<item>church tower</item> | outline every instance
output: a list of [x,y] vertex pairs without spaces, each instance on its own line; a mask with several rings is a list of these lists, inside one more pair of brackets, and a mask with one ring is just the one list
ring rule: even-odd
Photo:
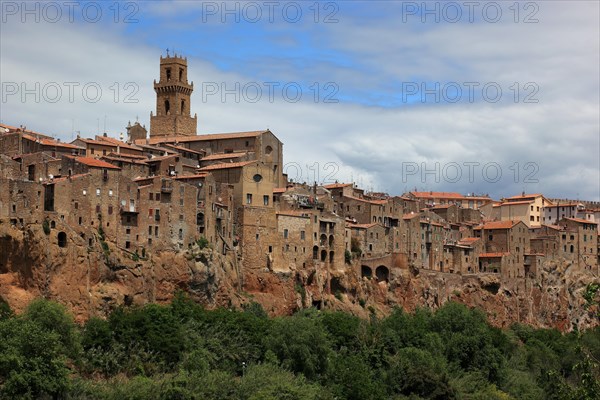
[[192,136],[196,135],[197,129],[197,115],[191,117],[190,113],[191,105],[190,98],[193,91],[193,82],[189,85],[187,79],[187,58],[178,57],[176,53],[170,57],[167,52],[167,57],[160,57],[160,75],[159,82],[154,81],[154,89],[157,95],[156,102],[156,116],[151,111],[150,120],[150,137],[185,136]]

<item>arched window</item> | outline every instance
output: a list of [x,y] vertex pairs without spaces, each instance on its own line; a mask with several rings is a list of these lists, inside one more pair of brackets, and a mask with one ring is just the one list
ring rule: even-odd
[[165,113],[167,116],[170,112],[170,104],[169,100],[165,100],[164,104],[165,108]]
[[389,269],[385,266],[382,265],[377,267],[376,272],[377,280],[380,282],[385,281],[386,283],[389,279]]
[[372,275],[372,271],[370,267],[365,265],[361,266],[361,275],[362,277],[366,277],[370,279]]
[[180,114],[184,114],[185,108],[185,100],[183,100],[182,99],[181,104]]
[[67,241],[67,236],[65,232],[59,232],[58,235],[58,246],[62,248],[66,247]]
[[327,260],[327,252],[326,250],[322,250],[321,253],[321,261],[324,262]]
[[313,249],[313,259],[318,259],[318,246],[314,246]]

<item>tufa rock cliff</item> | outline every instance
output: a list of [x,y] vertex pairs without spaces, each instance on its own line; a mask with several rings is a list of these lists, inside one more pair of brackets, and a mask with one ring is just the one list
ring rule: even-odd
[[599,280],[591,271],[576,271],[566,262],[544,263],[537,277],[501,281],[497,274],[471,275],[467,276],[416,269],[402,269],[392,270],[388,281],[361,278],[355,266],[348,265],[345,271],[326,271],[310,268],[280,272],[261,270],[241,271],[238,257],[230,252],[224,255],[197,244],[186,250],[176,252],[172,250],[158,251],[151,254],[135,255],[99,239],[95,248],[76,235],[71,235],[66,243],[59,243],[56,228],[46,234],[41,226],[18,226],[0,223],[0,296],[16,311],[20,313],[32,299],[42,296],[67,305],[80,322],[92,316],[104,316],[118,305],[141,305],[151,302],[168,302],[179,289],[207,307],[240,307],[250,302],[259,302],[270,315],[290,314],[304,306],[346,311],[364,317],[374,314],[381,316],[398,306],[410,311],[425,306],[436,308],[448,301],[455,301],[485,310],[492,324],[502,327],[518,322],[540,327],[553,327],[563,331],[588,328],[599,324],[597,308],[587,305],[583,294],[588,283]]

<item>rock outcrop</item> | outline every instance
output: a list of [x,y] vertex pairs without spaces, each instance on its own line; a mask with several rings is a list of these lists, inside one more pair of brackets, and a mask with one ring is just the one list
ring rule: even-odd
[[238,255],[230,251],[224,255],[196,244],[185,250],[177,251],[167,249],[150,254],[137,255],[100,240],[95,248],[75,234],[59,245],[55,231],[66,227],[59,227],[46,234],[41,226],[17,226],[0,223],[0,295],[17,312],[22,311],[31,300],[37,297],[45,297],[63,303],[71,309],[79,322],[93,316],[104,316],[119,305],[142,305],[150,302],[167,303],[179,289],[207,307],[240,307],[249,302],[259,302],[270,315],[286,315],[304,307],[313,307],[347,311],[362,317],[387,315],[394,307],[402,307],[409,311],[425,306],[436,308],[448,301],[455,301],[484,310],[492,324],[502,327],[518,322],[540,327],[554,327],[562,331],[588,328],[599,324],[597,309],[587,306],[583,294],[587,285],[599,278],[591,271],[574,271],[566,261],[555,261],[544,264],[535,278],[516,278],[502,282],[498,274],[461,275],[414,269],[399,269],[391,271],[388,282],[364,278],[350,264],[345,271],[326,271],[309,268],[284,272],[257,269],[242,272]]

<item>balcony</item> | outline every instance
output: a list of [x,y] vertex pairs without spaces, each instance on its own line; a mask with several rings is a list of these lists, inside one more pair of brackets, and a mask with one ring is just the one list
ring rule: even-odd
[[120,206],[120,214],[139,214],[139,211],[137,207],[135,206]]
[[173,191],[173,186],[172,182],[164,181],[163,179],[161,187],[161,192],[167,194],[171,194]]

